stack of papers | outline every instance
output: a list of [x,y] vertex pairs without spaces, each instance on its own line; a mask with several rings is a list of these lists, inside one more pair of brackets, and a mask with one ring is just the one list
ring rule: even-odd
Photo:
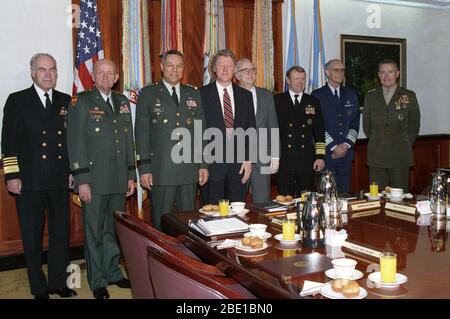
[[196,225],[204,235],[210,236],[215,235],[230,234],[228,233],[242,232],[248,230],[248,224],[239,219],[233,217],[231,218],[227,218],[215,220],[206,221],[201,219],[197,221]]

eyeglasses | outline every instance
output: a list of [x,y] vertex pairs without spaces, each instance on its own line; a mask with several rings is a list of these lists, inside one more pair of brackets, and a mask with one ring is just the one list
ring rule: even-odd
[[256,73],[257,70],[256,67],[251,67],[253,68],[247,68],[239,70],[238,73],[243,73],[248,75],[252,75],[252,74]]
[[331,70],[337,73],[345,73],[345,68],[333,68],[328,70]]

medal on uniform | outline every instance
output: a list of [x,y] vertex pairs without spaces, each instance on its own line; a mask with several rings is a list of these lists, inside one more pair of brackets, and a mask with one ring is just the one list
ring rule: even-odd
[[192,109],[197,107],[197,104],[195,100],[191,97],[189,97],[186,102],[186,104],[188,108],[188,109]]
[[98,121],[99,119],[103,119],[105,114],[105,111],[99,109],[98,107],[94,107],[94,109],[89,110],[90,118]]
[[129,114],[130,112],[130,110],[127,104],[124,104],[120,106],[120,110],[119,113],[122,114]]
[[311,105],[308,105],[305,109],[305,114],[310,114],[315,115],[315,107]]
[[100,128],[98,127],[96,127],[95,130],[96,133],[100,133]]
[[313,121],[311,118],[309,119],[308,120],[308,125],[312,125]]
[[192,119],[191,118],[187,118],[186,120],[186,124],[189,125],[193,124],[192,123]]
[[124,129],[124,133],[128,133],[128,128],[126,126]]
[[403,114],[399,114],[398,116],[398,120],[403,121],[404,117],[404,115]]

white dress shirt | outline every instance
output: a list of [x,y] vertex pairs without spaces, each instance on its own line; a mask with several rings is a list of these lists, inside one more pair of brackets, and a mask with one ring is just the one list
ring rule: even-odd
[[303,97],[303,92],[297,93],[296,93],[291,90],[289,90],[289,93],[291,98],[294,105],[295,107],[295,95],[299,95],[298,96],[297,100],[298,98],[299,103],[301,103],[302,95]]
[[[46,101],[45,92],[35,84],[33,85],[39,97],[44,108],[46,108]],[[51,102],[53,102],[53,89],[51,89],[47,92],[49,96]]]
[[227,87],[224,87],[217,82],[216,81],[216,85],[217,87],[220,100],[222,109],[222,113],[224,114],[224,106],[223,102],[224,88],[226,88],[228,93],[230,97],[231,105],[233,113],[233,117],[235,117],[235,107],[234,100],[233,87],[231,82]]
[[114,112],[114,104],[112,98],[112,94],[110,91],[109,95],[105,95],[104,93],[99,90],[99,92],[100,92],[103,99],[104,99],[105,103],[107,102],[107,99],[109,99],[109,101],[113,109]]
[[164,80],[163,81],[163,82],[169,92],[169,93],[172,97],[173,91],[173,89],[171,88],[175,87],[175,91],[177,95],[178,101],[180,104],[180,83],[178,82],[175,86],[171,84],[170,84]]
[[253,101],[255,114],[256,116],[257,110],[257,95],[256,88],[257,87],[253,86],[250,91],[251,91],[253,97]]
[[340,98],[341,94],[340,93],[340,87],[339,85],[336,89],[332,87],[328,82],[327,84],[331,91],[334,96],[335,92],[334,94],[335,90],[337,90],[338,97]]

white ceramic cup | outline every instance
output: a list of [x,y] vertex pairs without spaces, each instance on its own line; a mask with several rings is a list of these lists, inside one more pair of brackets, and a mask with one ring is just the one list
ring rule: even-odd
[[231,204],[230,202],[230,207],[233,212],[238,213],[242,212],[245,208],[246,203],[244,202],[232,202]]
[[249,227],[250,232],[252,237],[256,237],[263,238],[266,231],[267,225],[263,224],[250,224]]
[[390,191],[392,197],[400,197],[402,196],[404,192],[402,188],[391,188]]
[[336,258],[338,259],[333,259],[332,262],[335,273],[336,278],[349,279],[351,279],[357,263],[357,261],[352,259],[346,258]]

